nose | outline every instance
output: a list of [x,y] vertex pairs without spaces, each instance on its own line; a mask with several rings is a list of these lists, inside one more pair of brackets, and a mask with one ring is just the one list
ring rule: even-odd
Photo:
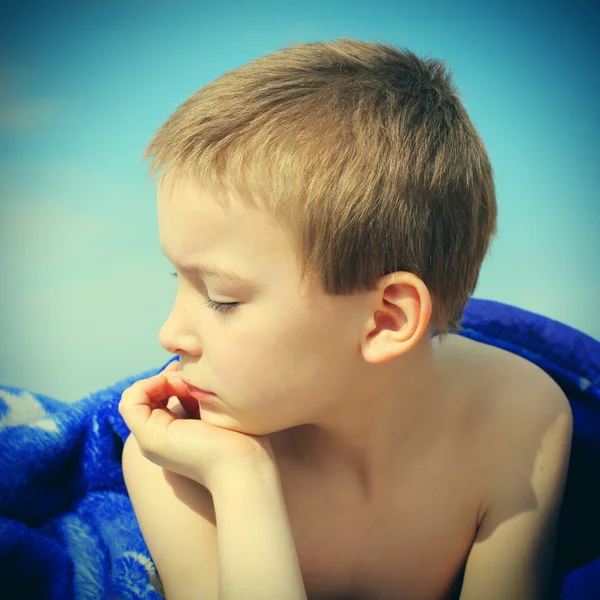
[[176,301],[176,303],[171,312],[159,331],[158,337],[160,345],[170,353],[178,355],[197,355],[201,354],[201,350],[198,338],[195,332],[193,321],[188,315],[188,311],[179,309]]

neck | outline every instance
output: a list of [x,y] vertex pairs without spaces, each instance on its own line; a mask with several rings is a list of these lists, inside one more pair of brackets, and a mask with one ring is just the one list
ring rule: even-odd
[[312,422],[279,432],[271,438],[275,448],[288,460],[292,460],[298,465],[307,466],[322,472],[351,475],[357,481],[366,497],[371,497],[408,457],[431,445],[436,425],[441,420],[439,407],[442,395],[446,388],[448,371],[441,351],[445,343],[440,345],[436,338],[424,338],[408,354],[375,366],[362,361],[342,388],[340,397],[323,401],[323,409]]

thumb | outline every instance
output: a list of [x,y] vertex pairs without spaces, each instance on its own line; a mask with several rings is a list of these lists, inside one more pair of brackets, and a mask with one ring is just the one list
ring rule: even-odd
[[166,366],[163,370],[162,373],[167,372],[178,371],[179,369],[179,362],[178,360],[174,360]]

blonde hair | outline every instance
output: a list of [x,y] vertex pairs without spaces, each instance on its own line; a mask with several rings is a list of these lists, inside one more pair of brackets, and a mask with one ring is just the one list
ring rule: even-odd
[[162,179],[181,173],[197,178],[206,190],[231,192],[249,206],[266,210],[288,228],[296,248],[302,281],[318,277],[326,294],[345,295],[375,290],[378,278],[397,271],[413,272],[425,283],[434,301],[431,319],[441,341],[449,331],[459,331],[463,310],[477,284],[480,268],[496,230],[497,210],[493,171],[483,143],[464,108],[443,62],[433,58],[421,59],[411,51],[390,45],[342,38],[331,42],[297,43],[233,69],[203,87],[182,104],[154,134],[143,159],[152,158],[149,174],[163,171]]

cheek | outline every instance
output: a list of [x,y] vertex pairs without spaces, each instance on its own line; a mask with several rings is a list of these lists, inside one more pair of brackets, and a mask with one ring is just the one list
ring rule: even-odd
[[241,423],[251,431],[273,431],[310,421],[325,403],[340,395],[344,369],[341,364],[339,336],[334,335],[329,324],[329,330],[323,330],[327,325],[310,319],[290,321],[290,315],[280,315],[278,319],[272,318],[268,324],[238,332],[233,330],[219,337],[220,344],[211,344],[212,354],[207,358],[209,371],[212,375],[216,387],[228,402]]
[[215,334],[210,344],[210,352],[206,358],[217,386],[223,391],[239,397],[282,395],[300,399],[317,393],[330,385],[332,376],[340,367],[340,338],[330,320],[318,319],[316,314],[291,310],[269,311],[269,317],[256,323],[240,322],[239,330],[234,323]]
[[277,316],[265,323],[249,326],[245,322],[243,330],[240,323],[240,330],[225,327],[219,332],[215,332],[214,338],[207,345],[206,361],[208,370],[212,375],[216,385],[225,393],[240,397],[254,397],[258,394],[263,394],[268,390],[275,392],[297,367],[305,350],[293,332],[276,326],[285,322],[286,316]]
[[296,320],[293,327],[289,327],[274,338],[268,350],[268,356],[262,357],[263,364],[256,367],[268,372],[268,379],[273,389],[280,389],[288,396],[305,403],[308,397],[319,396],[328,385],[328,375],[337,360],[335,346],[337,342],[323,329],[325,325],[314,319]]
[[215,386],[220,383],[221,387],[236,392],[243,392],[249,385],[255,385],[263,378],[265,373],[273,362],[273,356],[277,354],[278,337],[276,331],[262,327],[247,327],[236,329],[232,323],[231,327],[224,326],[220,331],[216,331],[210,343],[210,351],[205,355],[208,366],[216,381]]

